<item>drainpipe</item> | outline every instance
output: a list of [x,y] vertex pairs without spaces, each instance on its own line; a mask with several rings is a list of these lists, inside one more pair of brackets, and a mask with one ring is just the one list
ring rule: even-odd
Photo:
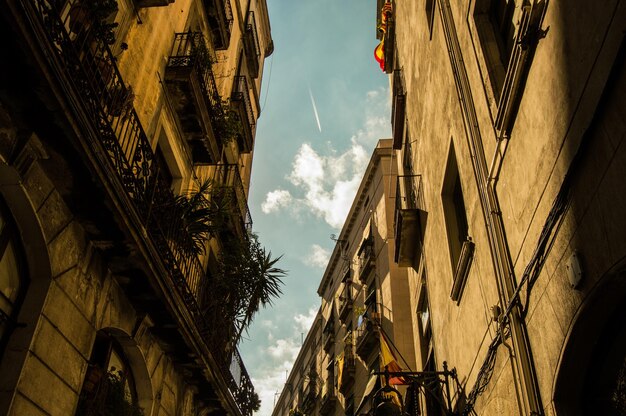
[[[449,0],[442,0],[438,2],[441,20],[464,123],[474,172],[476,179],[483,214],[486,225],[490,251],[495,273],[500,305],[507,306],[513,298],[517,285],[514,274],[514,270],[509,251],[494,180],[490,180],[490,174],[484,152],[470,85],[455,27]],[[510,358],[520,414],[527,415],[539,415],[543,413],[537,378],[533,363],[527,328],[521,313],[520,304],[516,302],[508,317],[513,354]],[[491,170],[493,174],[493,166],[497,164],[494,160]]]

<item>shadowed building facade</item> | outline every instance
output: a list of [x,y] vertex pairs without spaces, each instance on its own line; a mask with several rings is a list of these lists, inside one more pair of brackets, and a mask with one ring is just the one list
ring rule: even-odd
[[[393,1],[384,32],[385,53],[384,70],[389,73],[392,87],[394,145],[400,174],[421,178],[414,202],[415,212],[400,215],[428,214],[416,222],[396,222],[396,262],[408,268],[416,353],[422,368],[441,368],[443,360],[457,369],[460,386],[451,410],[464,414],[495,415],[621,415],[626,414],[625,383],[626,327],[622,318],[626,299],[626,223],[624,125],[626,82],[624,34],[626,6],[623,1],[592,3],[530,0],[436,0],[420,2]],[[424,315],[429,317],[430,329],[427,343],[421,325]],[[384,2],[379,1],[380,21]],[[441,409],[426,414],[445,414]]]
[[[251,224],[247,200],[264,59],[274,50],[265,0],[3,1],[0,8],[2,50],[6,54],[0,65],[0,414],[34,415],[121,414],[168,415],[221,415],[250,416],[259,401],[236,347],[237,323],[222,315],[212,279],[222,252],[233,244],[248,244]],[[193,221],[198,210],[187,209],[192,194],[203,200],[202,209],[215,209],[215,222]]]

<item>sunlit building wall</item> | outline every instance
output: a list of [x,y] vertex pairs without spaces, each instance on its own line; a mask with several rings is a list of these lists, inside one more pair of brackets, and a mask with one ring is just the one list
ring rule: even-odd
[[[3,58],[0,67],[0,414],[21,415],[130,414],[159,415],[221,415],[250,416],[258,406],[258,398],[236,347],[237,325],[232,317],[218,315],[220,299],[211,279],[223,249],[233,244],[248,244],[251,224],[247,201],[264,60],[273,50],[266,0],[182,0],[54,1],[5,1],[0,7]],[[216,228],[206,232],[194,228],[193,210],[181,203],[210,180],[205,209],[219,209],[220,227],[206,221],[201,224]]]

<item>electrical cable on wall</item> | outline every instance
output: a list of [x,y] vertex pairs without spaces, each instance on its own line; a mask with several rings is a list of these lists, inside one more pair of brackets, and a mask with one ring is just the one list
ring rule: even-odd
[[268,77],[268,82],[266,92],[266,96],[265,96],[263,104],[260,110],[261,113],[265,107],[268,98],[270,85],[271,83],[271,77],[272,73],[273,61],[274,54],[273,53],[270,57],[270,65]]

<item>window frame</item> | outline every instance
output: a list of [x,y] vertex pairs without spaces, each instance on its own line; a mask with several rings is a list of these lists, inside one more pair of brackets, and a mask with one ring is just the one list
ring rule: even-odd
[[25,256],[23,243],[21,239],[19,230],[13,216],[3,200],[0,196],[0,217],[3,222],[0,226],[0,261],[4,258],[8,246],[12,243],[13,251],[13,255],[16,265],[18,277],[18,283],[14,300],[12,300],[2,293],[0,295],[10,306],[10,311],[5,311],[0,308],[0,357],[4,356],[4,351],[7,345],[12,332],[18,324],[17,319],[30,281]]
[[[448,155],[445,170],[441,194],[442,206],[448,244],[452,275],[455,275],[458,262],[461,255],[463,242],[470,236],[468,219],[464,193],[455,150],[452,139]],[[458,206],[460,202],[463,206]]]

